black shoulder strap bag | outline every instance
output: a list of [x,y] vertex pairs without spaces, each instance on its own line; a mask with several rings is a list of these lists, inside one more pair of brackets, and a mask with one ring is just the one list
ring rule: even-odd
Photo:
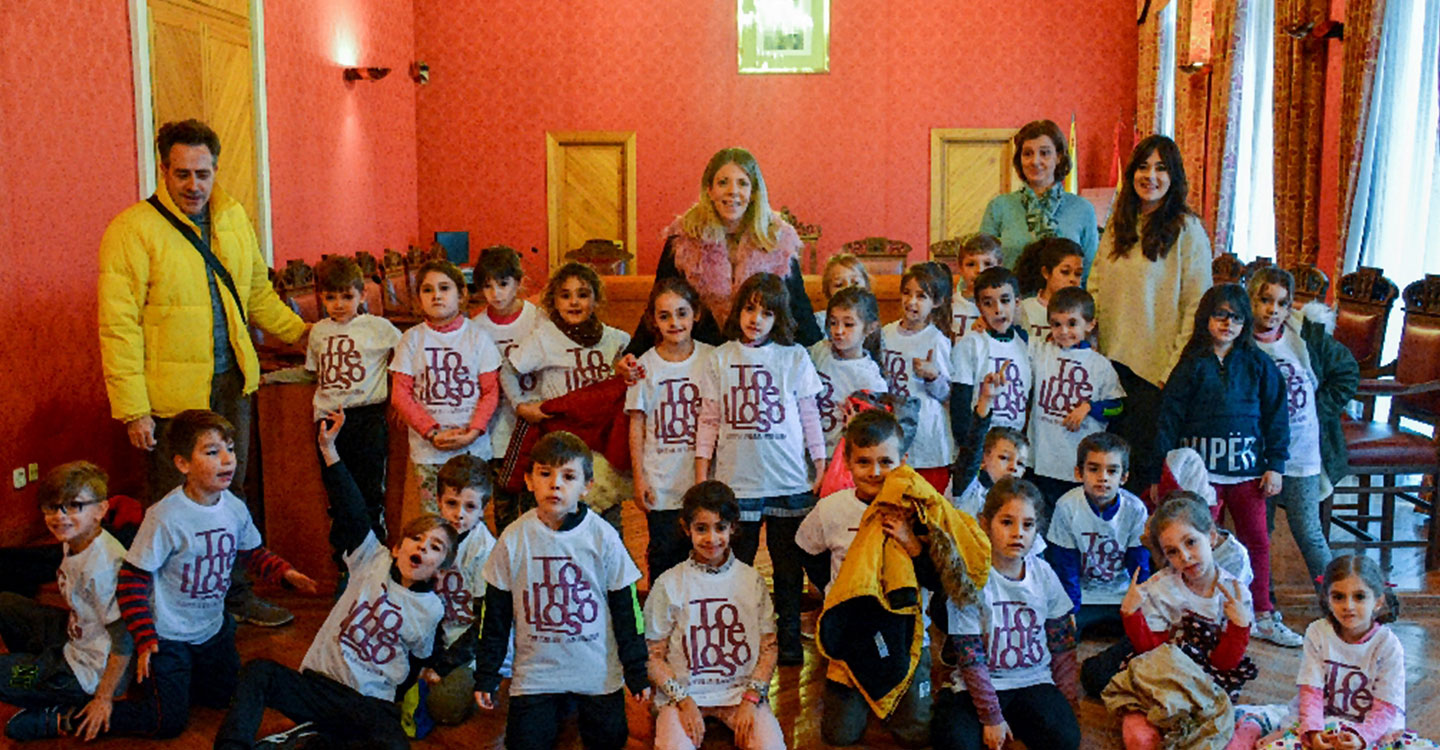
[[147,202],[153,207],[192,244],[202,257],[210,271],[213,272],[231,294],[235,301],[242,318],[242,323],[248,324],[245,308],[232,277],[228,271],[208,247],[191,228],[164,206],[156,194],[148,198]]

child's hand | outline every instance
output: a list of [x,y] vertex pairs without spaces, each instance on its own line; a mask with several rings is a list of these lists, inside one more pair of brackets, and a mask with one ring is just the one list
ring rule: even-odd
[[[688,696],[677,705],[681,726],[693,745],[699,748],[702,743],[705,731],[703,717],[695,701]],[[740,745],[738,729],[736,735],[736,744]]]
[[1363,750],[1365,743],[1359,736],[1350,731],[1344,729],[1340,729],[1331,733],[1331,742],[1330,747],[1336,750]]
[[[752,741],[752,735],[754,728],[755,715],[758,709],[757,705],[746,700],[742,700],[733,718],[732,727],[736,747],[752,747],[756,745]],[[698,748],[700,743],[694,743]]]
[[1127,616],[1139,610],[1142,604],[1144,596],[1143,592],[1138,583],[1139,568],[1136,568],[1132,575],[1132,579],[1120,606],[1121,614]]
[[970,326],[970,330],[973,332],[983,332],[988,328],[984,320],[983,316],[977,316]]
[[432,441],[435,446],[443,450],[458,450],[466,447],[475,441],[481,434],[480,430],[472,429],[453,428],[439,431]]
[[1216,583],[1216,588],[1225,599],[1223,609],[1226,616],[1232,623],[1238,627],[1248,628],[1251,624],[1250,608],[1244,604],[1242,585],[1238,580],[1232,580],[1229,585],[1222,581]]
[[101,733],[109,730],[113,704],[111,696],[96,694],[89,703],[84,706],[76,716],[82,720],[74,731],[74,735],[87,742],[93,739]]
[[925,359],[916,358],[912,358],[912,366],[917,376],[921,377],[924,381],[929,382],[933,381],[939,377],[939,370],[933,360],[934,350],[930,348]]
[[426,667],[421,670],[418,676],[419,679],[422,680],[431,685],[439,683],[443,678],[432,668]]
[[815,471],[815,478],[811,488],[811,493],[818,497],[827,471],[826,461],[822,460],[815,460],[813,463]]
[[1063,420],[1062,425],[1068,430],[1074,432],[1080,429],[1084,421],[1091,412],[1091,404],[1088,400],[1083,402],[1078,406],[1071,410]]
[[653,508],[654,500],[653,491],[649,486],[647,481],[641,476],[641,472],[636,472],[633,480],[634,490],[634,497],[636,505],[643,511],[648,513]]
[[476,691],[474,695],[478,707],[485,710],[493,710],[495,706],[494,694],[488,692]]
[[532,424],[536,424],[550,417],[541,409],[542,401],[532,401],[519,404],[515,407],[517,415],[524,419]]
[[985,725],[983,728],[983,740],[987,748],[991,750],[1002,750],[1005,744],[1008,740],[1013,739],[1013,734],[1010,729],[1007,722],[1002,721],[1000,725]]
[[909,514],[901,511],[887,512],[888,509],[881,509],[881,526],[885,535],[899,543],[910,557],[915,557],[923,551],[923,547],[913,532],[912,524]]
[[621,376],[627,385],[634,385],[646,377],[646,372],[643,366],[633,354],[627,354],[614,362],[614,369],[617,375]]
[[142,682],[150,676],[150,670],[149,666],[151,656],[158,651],[159,646],[158,642],[151,642],[139,648],[137,652],[136,675],[136,683]]
[[1003,371],[994,371],[986,374],[980,384],[979,394],[977,403],[977,407],[983,403],[987,408],[992,405],[996,392],[1006,384],[1006,379]]
[[340,462],[336,442],[339,432],[344,425],[345,417],[343,409],[336,412],[326,413],[317,424],[317,441],[319,449],[328,466]]
[[1261,478],[1260,488],[1264,497],[1268,498],[1279,494],[1283,487],[1283,476],[1279,473],[1272,470],[1264,473]]
[[283,575],[283,580],[294,588],[308,594],[318,594],[318,586],[315,581],[299,571],[292,568]]

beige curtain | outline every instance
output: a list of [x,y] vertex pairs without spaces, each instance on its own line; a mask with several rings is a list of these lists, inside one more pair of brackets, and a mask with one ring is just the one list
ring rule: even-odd
[[[1135,122],[1136,140],[1147,137],[1157,132],[1159,121],[1159,102],[1161,97],[1158,89],[1160,57],[1161,11],[1170,2],[1183,2],[1183,0],[1138,0],[1136,13],[1145,12],[1144,20],[1138,25],[1138,59],[1136,117]],[[1127,160],[1130,154],[1122,153],[1121,160]]]
[[1355,194],[1363,152],[1359,134],[1368,119],[1382,31],[1381,23],[1385,13],[1385,0],[1348,0],[1345,13],[1345,33],[1340,132],[1340,165],[1339,238],[1335,261],[1334,279],[1339,279],[1346,267],[1346,251],[1349,246],[1351,207]]
[[1323,22],[1328,16],[1329,0],[1276,0],[1276,18],[1274,93],[1274,176],[1277,246],[1277,262],[1282,268],[1298,263],[1315,263],[1319,249],[1319,196],[1322,160],[1322,141],[1327,44],[1324,40],[1292,38],[1287,32]]

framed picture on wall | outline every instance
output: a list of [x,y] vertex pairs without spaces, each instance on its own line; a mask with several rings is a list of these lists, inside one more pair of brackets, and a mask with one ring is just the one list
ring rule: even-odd
[[827,73],[829,65],[828,44],[830,0],[737,0],[737,17],[739,36],[739,73],[748,74]]

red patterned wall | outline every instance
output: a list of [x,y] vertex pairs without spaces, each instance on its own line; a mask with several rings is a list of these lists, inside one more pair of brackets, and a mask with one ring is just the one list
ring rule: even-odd
[[1085,187],[1106,179],[1114,122],[1134,120],[1136,49],[1134,0],[945,0],[923,3],[847,0],[832,4],[830,74],[801,76],[738,76],[734,1],[692,3],[621,0],[554,3],[494,0],[478,5],[416,0],[416,56],[432,64],[432,83],[417,93],[420,230],[470,230],[473,245],[495,242],[541,249],[529,270],[542,273],[546,242],[544,134],[547,130],[637,130],[638,225],[642,271],[653,270],[663,227],[695,199],[704,162],[717,148],[743,144],[761,160],[774,206],[789,205],[803,220],[823,225],[822,251],[833,251],[842,241],[868,235],[887,234],[923,247],[928,238],[929,130],[938,127],[1011,127],[1041,116],[1067,124],[1073,109],[1080,135],[1080,182]]

